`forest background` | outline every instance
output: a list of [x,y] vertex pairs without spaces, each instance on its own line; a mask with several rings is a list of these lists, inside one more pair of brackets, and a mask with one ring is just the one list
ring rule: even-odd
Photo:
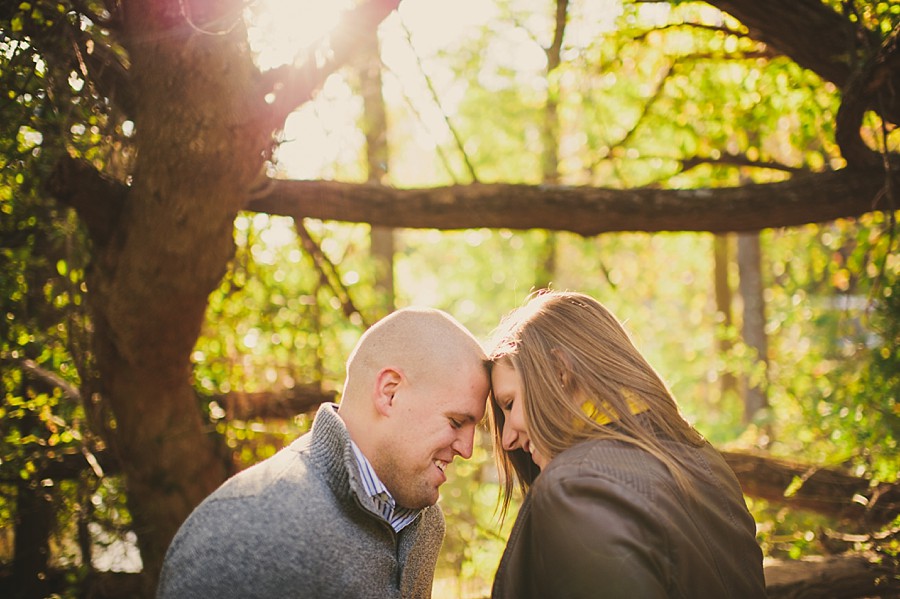
[[[896,596],[898,592],[900,429],[900,261],[896,231],[900,1],[764,0],[693,2],[496,0],[343,2],[208,0],[38,0],[4,3],[0,13],[0,198],[3,404],[0,408],[0,595],[13,597],[150,595],[167,542],[191,508],[232,472],[269,456],[307,429],[317,405],[339,398],[345,357],[365,327],[397,306],[426,305],[448,310],[485,341],[500,317],[541,287],[592,293],[624,320],[641,350],[669,383],[687,418],[726,454],[744,486],[766,557],[771,596]],[[449,523],[434,590],[437,597],[485,596],[511,524],[497,522],[498,481],[483,430],[473,460],[456,462],[441,497]]]

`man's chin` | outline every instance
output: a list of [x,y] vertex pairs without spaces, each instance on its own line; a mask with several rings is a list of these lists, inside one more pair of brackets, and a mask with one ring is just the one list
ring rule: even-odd
[[410,509],[422,509],[436,504],[440,496],[438,487],[434,487],[431,492],[425,492],[415,497],[410,497],[406,503],[398,499],[398,504],[399,504]]

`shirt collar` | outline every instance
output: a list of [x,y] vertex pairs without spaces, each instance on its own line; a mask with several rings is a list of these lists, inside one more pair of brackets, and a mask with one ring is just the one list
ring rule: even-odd
[[413,522],[422,510],[406,508],[397,505],[395,500],[384,484],[375,472],[371,464],[353,440],[349,441],[359,469],[361,482],[366,493],[370,496],[380,512],[383,519],[389,523],[394,530],[398,532]]
[[375,472],[369,461],[361,451],[355,442],[351,438],[350,443],[358,465],[361,477],[361,481],[366,492],[370,496],[374,497],[384,494],[393,505],[395,503],[392,496]]

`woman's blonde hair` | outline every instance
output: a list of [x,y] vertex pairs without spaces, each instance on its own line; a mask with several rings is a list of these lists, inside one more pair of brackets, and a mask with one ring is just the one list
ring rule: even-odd
[[[507,363],[520,375],[525,420],[531,443],[550,459],[581,441],[594,438],[609,438],[637,446],[654,456],[666,465],[680,485],[685,483],[679,463],[663,445],[666,440],[698,445],[704,442],[702,436],[681,416],[674,398],[658,374],[635,347],[628,334],[613,314],[592,297],[576,292],[542,291],[532,294],[526,304],[507,315],[494,333],[495,340],[489,356],[492,363]],[[489,421],[494,441],[495,455],[505,482],[501,514],[505,515],[516,483],[524,495],[539,472],[529,455],[520,449],[507,452],[502,448],[504,413],[491,393]]]

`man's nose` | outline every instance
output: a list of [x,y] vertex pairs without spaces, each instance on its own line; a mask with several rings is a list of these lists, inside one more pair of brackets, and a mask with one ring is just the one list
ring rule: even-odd
[[474,426],[472,431],[465,430],[461,430],[460,434],[455,442],[453,447],[457,454],[461,456],[464,459],[468,459],[472,457],[474,442]]

